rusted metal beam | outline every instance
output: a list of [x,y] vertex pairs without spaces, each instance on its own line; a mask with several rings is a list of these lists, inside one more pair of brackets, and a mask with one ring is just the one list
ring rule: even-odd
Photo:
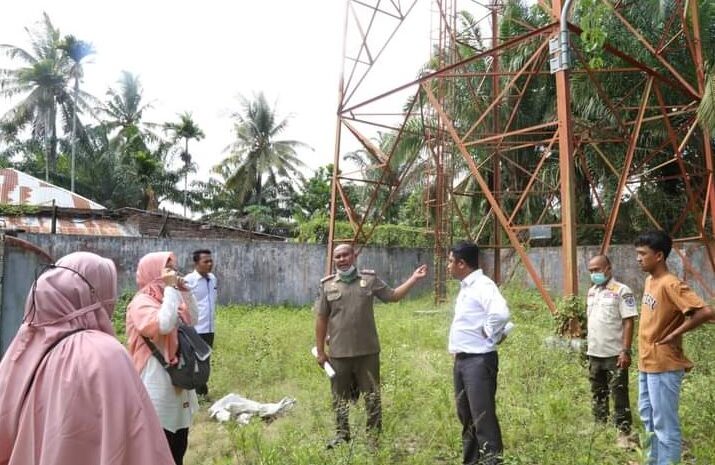
[[[691,22],[693,30],[693,46],[695,53],[695,57],[696,73],[700,95],[704,95],[705,83],[705,70],[704,61],[702,53],[702,45],[700,27],[698,2],[694,0],[690,0],[689,5],[689,9],[691,17]],[[712,173],[715,168],[713,158],[712,143],[711,145],[712,136],[709,130],[703,124],[702,126],[706,167],[709,173]],[[711,187],[707,194],[709,199],[711,223],[712,230],[710,234],[715,235],[715,187]],[[710,246],[708,250],[711,255],[711,260],[715,261],[715,252]],[[715,264],[713,270],[715,272]]]
[[465,147],[470,147],[505,138],[528,133],[531,133],[531,131],[548,127],[558,126],[558,121],[551,121],[528,127],[506,132],[496,135],[489,136],[484,138],[467,142],[464,142]]
[[[357,67],[354,66],[347,84],[343,92],[343,100],[340,101],[340,108],[343,108],[351,99],[364,80],[371,70],[375,63],[383,53],[392,40],[404,21],[404,18],[408,16],[416,4],[418,0],[413,0],[406,12],[402,13],[402,18],[398,23],[374,57],[371,57],[371,63],[368,68],[363,74],[353,88],[352,92],[346,95],[345,94],[349,87]],[[375,12],[371,18],[367,34],[364,36],[361,51],[363,46],[366,47],[365,39],[372,27],[377,12]],[[355,20],[359,29],[362,30],[357,14]],[[347,31],[347,23],[346,21],[345,31]]]
[[614,204],[611,210],[607,224],[606,230],[601,248],[601,253],[606,254],[610,246],[610,243],[620,207],[621,199],[631,167],[632,162],[638,139],[639,138],[646,106],[648,102],[653,83],[653,77],[648,79],[642,98],[641,107],[636,122],[637,122],[632,133],[624,164],[614,198]]
[[498,219],[504,231],[507,235],[520,257],[522,262],[543,298],[547,306],[552,313],[556,312],[556,305],[544,286],[543,282],[531,262],[524,248],[508,223],[507,219],[497,203],[494,197],[489,191],[489,185],[480,174],[478,169],[474,160],[462,143],[460,138],[452,124],[450,118],[444,111],[429,87],[425,84],[423,88],[430,102],[435,109],[442,120],[454,143],[465,160],[472,174],[480,187],[483,191],[488,202],[491,206],[494,214]]
[[[479,126],[490,113],[498,104],[503,96],[511,89],[521,75],[518,72],[495,97],[492,102],[477,120],[464,135],[462,139],[462,142],[466,141],[474,130]],[[529,68],[534,61],[540,57],[548,45],[548,41],[544,41],[537,49],[535,53],[531,56],[521,68],[520,71],[524,71]]]
[[[502,240],[499,222],[493,221],[493,240],[495,247],[493,258],[493,279],[497,284],[501,284],[501,252]],[[492,172],[493,189],[496,203],[501,206],[501,200],[499,192],[501,191],[501,159],[498,145],[493,158],[493,174]],[[497,13],[497,4],[498,0],[493,0],[493,7],[491,11],[492,39],[492,48],[498,47],[499,29],[499,19]],[[500,76],[496,74],[492,76],[492,96],[496,101],[500,92]],[[500,131],[499,116],[499,108],[496,104],[492,111],[492,125],[495,132]],[[501,71],[500,66],[500,56],[496,51],[492,56],[492,69],[497,73]],[[519,106],[524,92],[522,91],[519,98],[514,107],[514,113]],[[507,131],[513,119],[513,114],[509,119],[504,130]],[[527,76],[527,84],[532,79],[532,75]],[[498,140],[501,142],[504,137]]]
[[543,153],[534,171],[530,176],[529,180],[511,214],[509,218],[509,224],[512,224],[517,214],[526,200],[528,194],[532,192],[532,188],[538,174],[546,160],[550,158],[553,145],[558,138],[558,133],[556,133]]
[[626,130],[620,112],[616,110],[615,106],[601,85],[600,81],[596,77],[592,69],[589,67],[587,62],[579,50],[574,47],[574,51],[582,65],[588,77],[596,89],[597,93],[606,106],[610,109],[612,114],[620,128],[625,132]]
[[665,67],[682,87],[691,95],[697,98],[699,94],[682,75],[666,60],[665,60],[645,38],[640,32],[635,29],[625,17],[621,13],[614,9],[608,0],[602,0],[602,3],[609,7],[613,13],[626,28],[654,57],[661,65]]
[[[338,176],[340,172],[339,170],[342,122],[339,115],[336,115],[335,144],[333,156],[333,170],[331,184],[331,189],[330,216],[328,228],[328,238],[325,274],[330,274],[333,268],[333,253],[335,238],[335,227],[337,208],[338,186],[339,181]],[[347,32],[349,16],[349,5],[346,0],[343,30],[343,49],[340,79],[338,85],[338,100],[340,106],[344,98],[345,58],[347,43]]]
[[[372,194],[369,200],[362,219],[359,223],[356,237],[358,237],[364,226],[372,207],[377,199],[378,189],[374,189]],[[406,116],[401,127],[401,129],[396,136],[393,145],[385,162],[385,166],[389,166],[392,160],[395,151],[401,139],[408,117]],[[402,180],[408,169],[405,169],[399,177],[397,182],[398,186],[392,189],[383,207],[382,211],[384,212],[388,206],[394,194],[397,190]],[[379,183],[384,183],[385,178],[391,173],[391,170],[383,170],[379,179]],[[411,114],[413,108],[417,101],[417,95],[411,100],[410,107],[406,113],[406,115]],[[372,228],[365,238],[365,241],[369,240],[377,225],[375,223]],[[412,159],[412,163],[417,155],[416,153]]]
[[[574,180],[575,176],[574,167],[572,122],[571,113],[571,103],[568,68],[563,67],[555,73],[557,115],[559,124],[558,131],[559,163],[561,182],[561,195],[560,199],[562,234],[562,245],[563,291],[564,295],[578,295],[578,277],[576,247],[576,236],[575,225],[577,221],[575,209]],[[561,0],[552,0],[552,14],[561,18],[564,5]]]
[[[483,58],[493,53],[493,49],[475,54],[475,55],[442,69],[427,73],[419,78],[388,91],[346,108],[340,109],[341,113],[349,112],[409,88],[422,83],[433,79],[460,67]],[[553,23],[542,27],[526,34],[504,42],[497,47],[498,50],[508,49],[537,36],[549,33],[557,23]]]

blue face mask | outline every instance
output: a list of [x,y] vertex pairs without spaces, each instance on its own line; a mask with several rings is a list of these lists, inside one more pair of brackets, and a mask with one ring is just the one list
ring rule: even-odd
[[598,285],[602,285],[608,281],[608,277],[602,272],[594,272],[590,274],[590,278],[593,284]]

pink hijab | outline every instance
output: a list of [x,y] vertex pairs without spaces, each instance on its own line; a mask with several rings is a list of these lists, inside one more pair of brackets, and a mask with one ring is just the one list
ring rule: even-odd
[[[163,300],[165,284],[160,277],[170,258],[176,264],[176,255],[171,252],[165,251],[150,253],[140,259],[136,274],[138,292],[128,306],[126,316],[127,346],[137,372],[141,373],[147,361],[152,355],[151,350],[143,340],[143,336],[149,337],[162,352],[165,359],[172,364],[177,363],[176,354],[178,346],[178,335],[175,329],[165,335],[159,334],[158,313]],[[187,305],[183,302],[179,308],[179,316],[187,323],[191,321]]]
[[[0,363],[0,465],[52,465],[77,464],[124,465],[146,463],[169,465],[173,462],[154,408],[125,350],[115,338],[110,318],[116,301],[116,270],[112,261],[87,252],[77,252],[64,257],[38,278],[26,301],[24,322]],[[64,339],[45,355],[46,351],[62,337],[77,329],[83,330]]]

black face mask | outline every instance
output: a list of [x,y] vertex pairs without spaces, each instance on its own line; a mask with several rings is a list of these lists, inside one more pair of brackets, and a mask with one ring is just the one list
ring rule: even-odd
[[89,287],[93,302],[98,302],[95,288],[86,277],[74,269],[60,265],[52,264],[39,264],[35,270],[35,278],[33,282],[31,290],[32,296],[32,303],[30,311],[25,315],[22,322],[32,325],[37,310],[36,299],[36,293],[37,283],[40,276],[47,271],[53,269],[58,269],[56,268],[67,270],[72,272],[81,278],[86,284]]

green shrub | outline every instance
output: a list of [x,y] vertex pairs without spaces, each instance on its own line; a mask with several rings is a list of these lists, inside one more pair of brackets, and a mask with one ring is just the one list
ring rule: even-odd
[[119,296],[115,306],[115,310],[112,316],[112,323],[116,334],[119,339],[124,342],[126,335],[125,318],[126,320],[126,310],[128,305],[135,294],[135,290],[125,289]]
[[[370,245],[379,246],[406,247],[431,247],[433,243],[432,236],[426,229],[394,224],[381,224],[376,227],[370,239]],[[307,243],[327,243],[329,231],[329,218],[325,215],[318,215],[300,225],[297,241]],[[354,233],[349,223],[344,221],[336,221],[335,226],[335,238],[348,238],[353,237]],[[372,229],[371,225],[365,224],[362,231],[368,232]]]
[[586,336],[587,328],[586,304],[583,297],[570,295],[562,298],[557,304],[557,311],[554,315],[555,325],[555,333],[560,336],[575,338],[582,338]]

